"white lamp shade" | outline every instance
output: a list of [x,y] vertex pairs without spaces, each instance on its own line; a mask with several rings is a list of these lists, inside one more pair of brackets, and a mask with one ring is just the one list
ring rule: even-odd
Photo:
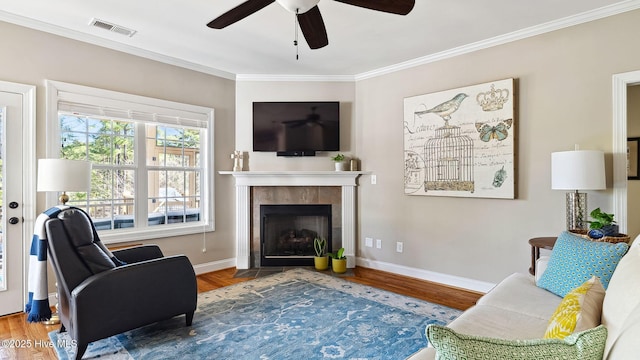
[[91,182],[91,162],[85,161],[61,159],[38,159],[37,191],[49,191],[53,192],[76,191],[89,191]]
[[604,152],[595,150],[577,150],[573,151],[555,152],[551,154],[552,172],[552,189],[561,190],[599,190],[606,189],[606,179],[604,159]]

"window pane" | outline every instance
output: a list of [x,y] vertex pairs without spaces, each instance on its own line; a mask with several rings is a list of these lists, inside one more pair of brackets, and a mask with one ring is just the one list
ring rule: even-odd
[[92,172],[92,181],[89,205],[89,213],[94,220],[94,224],[98,222],[105,225],[113,223],[114,228],[132,227],[134,224],[134,178],[135,172],[131,170],[115,169],[108,168],[104,169],[94,169]]
[[185,128],[164,126],[147,125],[146,131],[147,137],[147,154],[151,154],[147,158],[147,164],[152,165],[172,167],[198,167],[200,164],[199,158],[200,148],[200,130],[189,129]]
[[63,132],[61,138],[61,157],[66,159],[75,160],[86,160],[87,156],[87,142],[86,133],[67,132]]

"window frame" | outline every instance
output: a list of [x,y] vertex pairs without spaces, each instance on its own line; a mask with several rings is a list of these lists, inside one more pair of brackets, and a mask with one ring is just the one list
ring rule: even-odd
[[[46,122],[46,158],[58,158],[60,154],[59,103],[69,96],[87,99],[95,106],[128,109],[132,106],[147,112],[179,117],[183,115],[195,115],[206,122],[207,137],[201,144],[200,160],[202,165],[200,192],[200,201],[204,203],[200,221],[188,222],[157,226],[147,226],[146,215],[134,210],[137,227],[122,229],[103,230],[99,232],[101,239],[104,243],[117,243],[210,232],[215,230],[214,167],[214,109],[207,107],[176,102],[108,90],[50,80],[46,80],[47,101]],[[137,194],[143,194],[137,201],[147,201],[148,191],[140,191],[141,184],[146,183],[146,174],[148,170],[148,165],[144,159],[139,159],[135,165],[135,171],[139,174],[145,173],[142,177],[138,177],[135,187]],[[46,193],[46,208],[57,205],[57,193]],[[136,150],[145,144],[138,143],[139,136],[136,132]],[[176,123],[167,125],[180,125]]]

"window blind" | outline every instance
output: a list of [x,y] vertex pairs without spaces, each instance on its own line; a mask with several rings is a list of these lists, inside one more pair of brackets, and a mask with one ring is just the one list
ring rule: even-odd
[[[179,104],[161,100],[155,100],[161,102],[161,105],[152,105],[136,102],[132,102],[115,99],[108,99],[96,97],[89,95],[66,92],[59,91],[58,96],[58,111],[70,114],[84,116],[91,116],[101,118],[130,120],[136,122],[150,122],[169,125],[177,125],[195,128],[207,128],[209,118],[208,113],[204,112],[201,113],[178,108]],[[177,107],[171,107],[174,103]],[[102,105],[93,105],[98,103]]]

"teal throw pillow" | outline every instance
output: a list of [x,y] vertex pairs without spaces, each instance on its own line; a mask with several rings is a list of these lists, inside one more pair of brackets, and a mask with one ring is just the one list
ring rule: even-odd
[[610,279],[618,263],[630,246],[624,242],[613,244],[614,243],[592,241],[566,231],[558,237],[551,254],[547,268],[536,285],[562,297],[594,276],[598,277],[606,291]]
[[508,340],[460,334],[447,327],[432,324],[427,326],[426,335],[430,344],[436,349],[436,360],[458,360],[462,359],[471,360],[499,359],[522,360],[561,359],[602,360],[607,334],[607,330],[603,325],[581,332],[572,334],[563,340],[553,339]]

